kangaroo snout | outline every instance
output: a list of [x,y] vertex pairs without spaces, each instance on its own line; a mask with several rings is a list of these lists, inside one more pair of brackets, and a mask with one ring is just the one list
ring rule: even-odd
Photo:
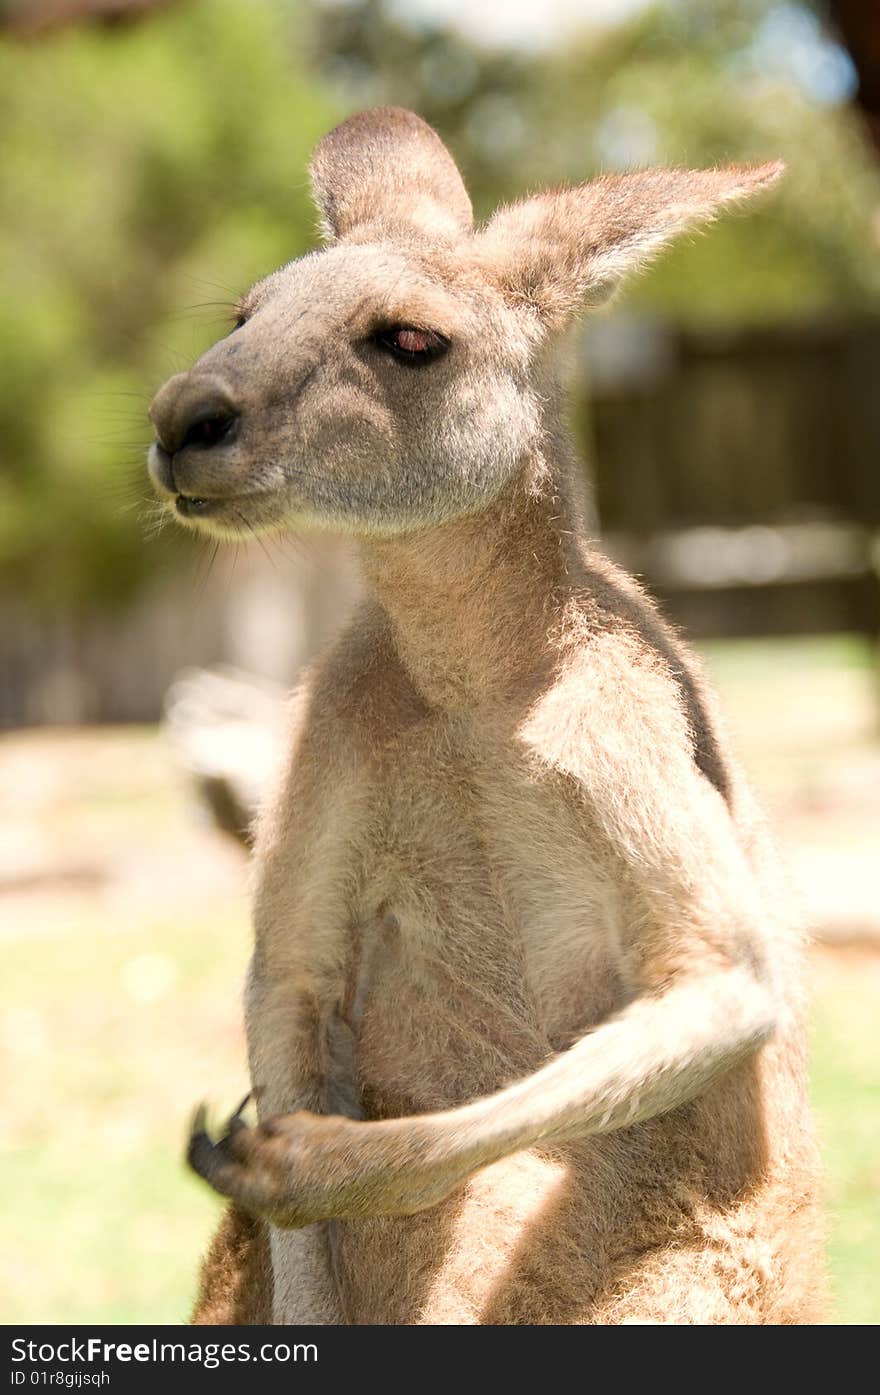
[[240,414],[226,387],[216,379],[183,372],[170,379],[156,395],[148,412],[156,431],[157,445],[171,457],[189,446],[209,449],[229,439]]
[[162,387],[151,404],[149,415],[156,432],[156,441],[149,453],[149,472],[160,494],[174,496],[174,506],[179,517],[194,520],[215,512],[217,504],[237,488],[230,457],[218,448],[233,443],[241,415],[228,389],[220,380],[204,374],[190,372],[176,375]]

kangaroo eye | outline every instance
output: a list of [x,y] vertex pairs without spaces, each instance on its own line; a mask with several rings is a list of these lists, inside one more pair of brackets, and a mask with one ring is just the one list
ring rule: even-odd
[[437,357],[448,349],[450,340],[433,331],[404,326],[399,326],[380,331],[374,338],[374,342],[399,360],[412,363],[425,362]]

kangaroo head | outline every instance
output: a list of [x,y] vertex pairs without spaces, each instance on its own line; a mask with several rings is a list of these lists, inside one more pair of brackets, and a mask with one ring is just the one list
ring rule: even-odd
[[223,537],[274,527],[320,523],[367,533],[391,533],[434,525],[486,507],[540,453],[548,346],[582,306],[597,303],[677,233],[777,178],[781,164],[692,171],[660,169],[615,176],[535,196],[499,210],[483,229],[473,229],[470,200],[455,164],[435,132],[412,112],[384,107],[354,116],[324,138],[313,157],[312,180],[328,246],[270,274],[242,297],[235,329],[159,391],[149,411],[157,436],[148,463],[157,492],[182,520]]

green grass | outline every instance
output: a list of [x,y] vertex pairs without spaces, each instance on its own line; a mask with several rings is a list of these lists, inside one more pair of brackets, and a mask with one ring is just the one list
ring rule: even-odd
[[206,1095],[221,1101],[243,1093],[244,1071],[238,1017],[239,986],[244,962],[244,926],[218,916],[204,924],[187,924],[184,944],[178,925],[150,923],[121,932],[111,923],[79,924],[63,942],[8,946],[11,993],[5,1016],[6,1037],[18,1040],[6,1069],[6,1106],[15,1121],[15,1134],[0,1157],[0,1185],[7,1203],[0,1285],[0,1305],[5,1321],[179,1322],[187,1316],[196,1263],[218,1211],[217,1201],[182,1166],[186,1120],[197,1099]]
[[880,1321],[880,1277],[877,1260],[880,1249],[880,1036],[876,1030],[880,999],[880,959],[838,954],[821,965],[814,1009],[812,1082],[814,1100],[827,1175],[827,1195],[831,1222],[829,1260],[838,1321],[850,1324],[874,1324]]
[[200,824],[168,753],[153,731],[23,735],[0,743],[0,792],[16,788],[15,808],[8,811],[9,836],[24,850],[14,867],[91,868],[93,878],[56,885],[50,877],[2,900],[3,974],[0,996],[0,1051],[5,1123],[0,1161],[0,1188],[4,1197],[4,1245],[0,1262],[0,1311],[5,1322],[180,1322],[188,1316],[196,1264],[219,1211],[219,1203],[182,1165],[187,1118],[202,1097],[231,1106],[244,1092],[246,1078],[239,998],[250,943],[244,865],[231,843]]

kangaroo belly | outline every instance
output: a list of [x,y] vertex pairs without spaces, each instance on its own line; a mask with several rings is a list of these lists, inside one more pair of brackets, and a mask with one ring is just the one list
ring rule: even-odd
[[386,1218],[336,1224],[336,1272],[346,1320],[353,1323],[442,1324],[481,1324],[494,1322],[493,1309],[506,1306],[505,1292],[517,1273],[517,1255],[546,1225],[567,1185],[568,1170],[564,1162],[529,1151],[501,1161],[475,1175],[459,1193],[440,1206],[414,1217]]

